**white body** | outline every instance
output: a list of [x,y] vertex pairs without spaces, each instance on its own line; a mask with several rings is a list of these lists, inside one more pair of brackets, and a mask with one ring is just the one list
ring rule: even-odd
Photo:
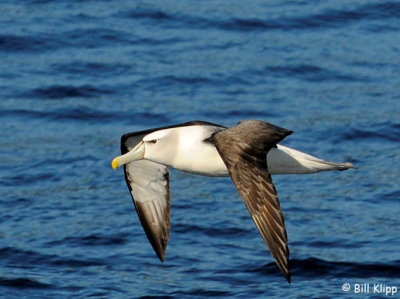
[[[212,143],[203,141],[211,136],[210,132],[215,131],[214,127],[208,126],[187,126],[157,131],[149,134],[143,138],[145,146],[145,151],[144,158],[165,165],[170,166],[182,171],[209,176],[229,176],[228,171],[216,148]],[[351,167],[351,163],[336,163],[323,160],[285,146],[278,145],[270,150],[267,155],[267,164],[269,173],[274,174],[308,174],[322,171],[333,170],[343,170]],[[152,140],[157,140],[157,143],[153,144]]]

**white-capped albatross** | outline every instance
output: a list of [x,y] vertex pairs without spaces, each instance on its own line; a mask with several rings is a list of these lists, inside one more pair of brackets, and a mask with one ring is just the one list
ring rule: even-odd
[[245,120],[230,128],[203,121],[194,121],[181,124],[125,134],[121,138],[121,155],[112,160],[112,167],[115,169],[123,165],[126,181],[143,228],[155,252],[160,260],[164,262],[170,227],[170,196],[168,167],[191,173],[208,176],[230,176],[239,194],[243,200],[255,224],[280,269],[290,284],[289,253],[287,235],[283,217],[276,189],[271,178],[272,174],[306,174],[331,170],[345,170],[353,167],[351,163],[336,163],[323,160],[279,144],[286,136],[290,135],[292,131],[258,120]]

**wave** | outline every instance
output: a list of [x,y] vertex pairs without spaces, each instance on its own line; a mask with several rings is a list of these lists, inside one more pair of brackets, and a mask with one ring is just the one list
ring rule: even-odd
[[387,18],[400,19],[398,12],[400,9],[400,3],[388,1],[356,6],[351,9],[324,9],[317,13],[294,17],[290,16],[286,17],[273,19],[245,18],[234,17],[226,19],[209,18],[179,13],[168,13],[155,8],[136,8],[128,12],[126,12],[117,15],[137,20],[142,19],[152,20],[156,22],[162,22],[173,27],[179,27],[184,26],[194,28],[203,29],[209,27],[217,28],[228,31],[245,31],[243,32],[262,30],[282,30],[286,31],[293,30],[303,30],[319,28],[334,28],[343,27],[350,23],[365,20],[387,20]]
[[[162,23],[164,27],[202,29],[217,29],[226,31],[249,32],[254,31],[277,30],[283,31],[316,29],[321,28],[340,28],[352,23],[366,20],[377,21],[382,20],[387,22],[388,19],[399,20],[400,2],[390,1],[354,6],[350,9],[325,9],[313,14],[290,16],[275,18],[268,17],[263,18],[257,17],[244,18],[240,17],[221,18],[215,17],[207,17],[179,12],[170,13],[157,8],[137,7],[128,11],[122,11],[114,14],[114,18],[127,18],[136,21],[145,20],[159,24]],[[40,52],[71,48],[92,48],[106,46],[141,44],[170,44],[183,41],[177,37],[157,39],[137,36],[128,30],[111,29],[106,27],[94,28],[86,28],[82,28],[53,33],[40,33],[27,35],[17,34],[0,34],[0,46],[4,52]],[[399,25],[392,21],[392,26],[380,26],[374,23],[365,30],[388,31],[399,30]]]
[[335,81],[356,82],[368,81],[368,78],[364,78],[359,76],[354,76],[347,74],[342,73],[313,65],[302,64],[298,65],[276,66],[267,67],[266,71],[271,72],[274,76],[291,77],[295,77],[306,81],[315,82],[319,82],[331,80]]
[[[289,263],[291,268],[292,278],[296,279],[296,277],[317,278],[340,278],[344,277],[349,278],[369,278],[373,277],[382,278],[398,278],[398,273],[400,273],[400,260],[394,261],[387,263],[362,263],[329,261],[312,257],[304,259],[291,259]],[[276,271],[276,264],[272,262],[265,265],[247,268],[243,271],[255,273],[270,275]]]
[[84,29],[86,28],[54,33],[43,33],[43,32],[35,34],[31,33],[29,35],[5,34],[0,34],[0,44],[2,51],[9,52],[30,52],[34,53],[39,52],[47,52],[60,49],[73,48],[89,48],[105,46],[109,45],[114,46],[120,44],[128,44],[135,40],[135,36],[120,30],[113,30],[106,28]]
[[53,285],[45,283],[39,282],[39,281],[28,278],[23,277],[19,278],[6,278],[0,277],[0,285],[5,287],[23,289],[50,289],[54,287]]
[[348,277],[359,278],[368,278],[372,277],[387,278],[398,278],[398,274],[400,273],[400,261],[395,261],[388,263],[361,263],[339,262],[330,261],[314,258],[307,258],[309,259],[299,260],[296,259],[289,261],[292,268],[292,273],[293,277],[297,276],[316,277],[320,276],[332,278]]
[[189,233],[194,235],[201,234],[212,237],[215,236],[225,236],[236,237],[240,238],[243,236],[248,234],[248,230],[243,229],[238,227],[227,227],[221,224],[219,229],[219,226],[206,227],[193,224],[180,224],[172,227],[172,231],[177,234],[184,233]]
[[396,190],[392,192],[383,193],[382,198],[382,200],[399,201],[398,200],[400,197],[400,190]]
[[0,263],[3,267],[9,265],[13,265],[13,267],[18,267],[26,269],[31,269],[41,266],[58,267],[60,266],[76,268],[96,266],[103,266],[107,264],[103,261],[92,259],[85,259],[87,260],[80,259],[61,257],[57,255],[49,254],[44,254],[31,250],[24,250],[13,247],[6,247],[1,249],[0,250]]
[[[98,79],[100,75],[102,77],[115,76],[125,74],[130,70],[132,66],[128,64],[116,63],[94,62],[76,61],[65,63],[60,63],[51,65],[51,69],[56,73],[79,74],[86,76],[94,77]],[[62,86],[53,86],[50,88],[60,87],[64,87]],[[100,91],[102,92],[105,90],[101,89]],[[94,87],[88,86],[90,88]]]
[[66,244],[76,246],[105,246],[120,245],[124,244],[128,242],[127,235],[116,235],[111,236],[103,235],[98,235],[92,234],[92,235],[77,237],[68,237],[58,240],[49,242],[46,244],[51,246],[60,245],[64,245]]
[[369,124],[365,126],[361,126],[356,128],[352,128],[349,130],[343,130],[344,133],[341,137],[342,140],[352,140],[350,141],[361,140],[367,141],[376,140],[383,140],[392,142],[396,142],[400,141],[400,124],[391,122],[386,122],[382,123]]
[[99,97],[105,94],[111,94],[112,92],[111,90],[102,88],[98,88],[90,85],[77,86],[57,85],[53,85],[53,86],[38,88],[32,90],[22,95],[25,97],[31,98],[50,99],[55,99],[74,98],[78,97],[87,98]]
[[274,118],[278,117],[278,114],[271,111],[249,110],[244,109],[242,110],[237,110],[233,107],[230,107],[230,109],[220,110],[217,109],[204,112],[201,114],[203,118],[217,120],[230,118],[235,119],[235,117],[238,121],[243,119],[254,118],[265,119]]
[[43,173],[31,173],[27,174],[25,173],[7,177],[3,178],[0,182],[0,186],[9,186],[11,185],[16,187],[19,186],[27,186],[32,185],[38,183],[43,183],[44,181],[49,182],[55,182],[59,180],[58,176],[56,174],[49,172],[45,172]]
[[66,46],[65,42],[61,38],[61,40],[56,37],[49,36],[43,34],[39,36],[25,35],[20,35],[4,34],[0,36],[0,46],[2,51],[7,52],[19,52],[23,51],[30,52],[35,52],[47,50],[52,50]]
[[33,119],[57,121],[63,120],[64,121],[79,121],[96,123],[123,122],[131,124],[133,120],[137,121],[141,119],[146,119],[148,123],[166,123],[170,122],[168,116],[164,114],[147,111],[130,111],[106,112],[106,111],[89,107],[70,107],[72,108],[49,109],[45,111],[41,111],[25,109],[4,109],[0,118],[4,118],[8,117],[15,118],[22,118],[26,122],[29,118]]

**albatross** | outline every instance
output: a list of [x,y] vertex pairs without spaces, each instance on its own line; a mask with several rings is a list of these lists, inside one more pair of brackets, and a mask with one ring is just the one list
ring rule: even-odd
[[171,126],[157,128],[121,135],[121,155],[113,159],[111,164],[114,170],[123,165],[125,179],[142,226],[156,254],[161,261],[165,259],[170,227],[170,195],[168,167],[195,174],[214,177],[230,176],[239,194],[247,208],[258,230],[266,244],[279,269],[290,284],[289,251],[287,234],[278,196],[271,175],[280,174],[307,174],[332,170],[345,170],[353,167],[351,163],[339,163],[323,160],[291,148],[277,144],[293,132],[269,123],[256,120],[245,120],[230,128],[205,121],[193,121]]

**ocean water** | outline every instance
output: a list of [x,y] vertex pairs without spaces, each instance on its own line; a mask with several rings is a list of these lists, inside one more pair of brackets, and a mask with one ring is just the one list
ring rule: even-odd
[[[256,298],[336,298],[346,296],[359,298],[400,297],[400,1],[131,1],[1,0],[0,8],[0,296],[7,298],[137,298],[144,297],[177,298],[193,297]],[[146,238],[135,211],[121,170],[113,171],[109,163],[119,152],[120,136],[125,133],[192,120],[205,120],[229,126],[249,117],[266,121],[295,131],[283,144],[334,161],[350,161],[359,168],[347,171],[302,175],[274,176],[286,222],[291,254],[292,284],[288,284],[275,265],[229,178],[206,178],[171,170],[171,233],[165,263],[160,263]],[[399,289],[393,296],[374,292],[374,283]],[[356,285],[371,284],[369,292],[356,292]]]

